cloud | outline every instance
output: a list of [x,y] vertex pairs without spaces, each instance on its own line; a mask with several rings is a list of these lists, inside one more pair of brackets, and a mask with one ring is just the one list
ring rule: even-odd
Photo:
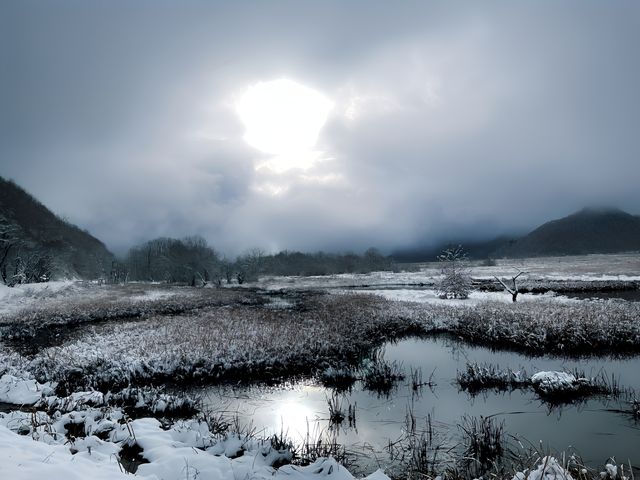
[[[639,214],[637,116],[640,109],[640,60],[635,51],[640,35],[637,23],[640,7],[634,3],[566,2],[562,4],[515,4],[495,2],[480,6],[450,2],[410,3],[342,2],[225,5],[204,3],[143,2],[91,4],[70,0],[51,5],[21,1],[4,5],[0,28],[9,41],[0,44],[0,60],[9,67],[0,79],[0,175],[11,177],[56,211],[87,228],[117,251],[157,235],[178,236],[198,233],[223,250],[233,254],[249,247],[311,249],[362,249],[372,245],[388,249],[437,241],[464,234],[482,237],[523,230],[591,203],[609,203]],[[274,159],[248,145],[234,105],[250,85],[285,77],[322,93],[335,104],[315,146],[320,159],[305,170],[255,168]]]

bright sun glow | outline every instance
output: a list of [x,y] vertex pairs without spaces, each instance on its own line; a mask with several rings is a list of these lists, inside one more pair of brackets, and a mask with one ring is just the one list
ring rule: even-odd
[[292,168],[307,168],[318,156],[314,150],[320,131],[326,122],[333,105],[329,99],[315,90],[286,79],[258,83],[248,88],[237,104],[237,111],[246,129],[244,139],[250,146],[275,157],[268,162],[273,169],[283,171]]
[[285,401],[275,413],[275,420],[282,430],[286,432],[295,438],[302,438],[307,431],[309,424],[314,422],[317,417],[310,408],[306,406],[298,400]]

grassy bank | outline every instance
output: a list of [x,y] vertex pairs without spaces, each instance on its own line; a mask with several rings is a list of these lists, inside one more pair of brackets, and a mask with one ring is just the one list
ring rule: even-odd
[[[0,347],[0,371],[29,372],[41,381],[57,381],[59,398],[51,398],[35,406],[53,417],[56,411],[71,413],[82,408],[119,408],[131,415],[138,414],[161,416],[172,412],[186,416],[193,415],[194,404],[167,395],[163,388],[141,388],[150,385],[276,380],[294,375],[318,375],[326,382],[339,386],[352,384],[356,379],[371,390],[390,388],[399,377],[399,369],[376,360],[375,349],[388,341],[410,335],[431,335],[442,333],[485,345],[520,350],[539,355],[556,354],[640,353],[640,305],[622,301],[547,301],[520,303],[426,304],[390,301],[371,295],[330,295],[309,291],[265,292],[161,287],[152,294],[138,286],[133,295],[123,287],[120,297],[108,300],[84,298],[38,307],[39,324],[31,317],[12,316],[10,323],[19,329],[21,321],[31,326]],[[447,478],[513,478],[515,464],[520,471],[535,472],[549,452],[541,452],[538,460],[523,455],[522,463],[512,462],[508,439],[500,424],[480,418],[463,420],[459,427],[462,445],[449,456],[431,428],[407,428],[408,436],[396,445],[405,469],[398,471],[398,478],[433,478],[439,474]],[[468,383],[468,390],[528,388],[543,398],[549,398],[548,388],[531,376],[486,365],[475,365],[457,380]],[[575,371],[570,386],[570,400],[591,395],[617,395],[617,386]],[[332,398],[328,399],[329,419],[337,425],[355,422],[356,408]],[[339,451],[340,445],[308,442],[291,453],[291,458],[308,459]],[[31,345],[42,334],[57,329],[67,332],[64,337],[29,350],[17,345]],[[142,302],[145,313],[138,317],[110,317],[113,308],[133,308]],[[575,478],[596,478],[600,472],[587,470],[575,476],[577,463],[566,462],[561,467]],[[413,371],[405,380],[410,388],[431,384]],[[84,322],[64,312],[93,312]],[[79,397],[79,391],[94,389],[105,393],[97,404],[98,391]],[[274,437],[272,446],[294,445],[285,439]],[[88,430],[86,421],[82,429],[71,424],[74,437]],[[638,415],[636,401],[628,415]],[[565,392],[550,391],[565,401]],[[167,310],[182,304],[184,312]],[[25,412],[25,422],[32,418]]]
[[236,304],[254,305],[267,301],[251,291],[244,291],[221,289],[202,289],[164,285],[136,284],[99,286],[88,284],[81,284],[64,295],[41,295],[37,298],[31,299],[27,298],[23,305],[13,311],[0,315],[0,335],[4,339],[31,341],[35,338],[40,339],[54,329],[58,333],[86,324],[131,319],[143,318],[154,315],[174,315],[203,308]]
[[565,303],[557,302],[535,302],[514,304],[484,303],[472,308],[452,308],[449,314],[452,321],[449,328],[451,332],[471,342],[492,346],[511,348],[537,355],[548,354],[584,355],[603,354],[619,355],[640,353],[640,302],[609,301],[589,301]]
[[388,301],[372,295],[331,295],[309,292],[282,292],[277,295],[289,295],[295,302],[270,302],[271,296],[259,292],[205,289],[167,289],[165,296],[121,294],[108,299],[82,299],[39,308],[5,320],[3,336],[13,339],[2,348],[4,369],[9,364],[32,373],[41,381],[58,381],[62,392],[83,388],[107,389],[132,385],[203,380],[210,382],[267,380],[302,374],[318,374],[330,368],[354,367],[386,341],[409,335],[448,333],[473,343],[523,351],[535,355],[640,354],[640,303],[619,301],[577,302],[543,301],[511,304],[486,302],[474,305],[422,304]]
[[370,296],[336,296],[317,295],[307,298],[303,309],[281,310],[262,306],[237,304],[223,307],[209,307],[175,315],[151,315],[142,320],[103,323],[76,330],[77,338],[62,345],[49,347],[25,357],[26,369],[42,380],[60,381],[60,388],[67,392],[79,388],[96,388],[106,390],[131,384],[179,382],[202,380],[211,382],[265,380],[300,374],[312,374],[328,367],[354,364],[387,340],[414,333],[423,333],[430,320],[412,305],[398,310],[386,309],[386,302]]

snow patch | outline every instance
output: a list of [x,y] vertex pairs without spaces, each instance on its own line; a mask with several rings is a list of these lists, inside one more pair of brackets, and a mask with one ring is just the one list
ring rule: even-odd
[[572,374],[566,372],[550,371],[542,371],[533,375],[530,380],[536,388],[546,394],[565,392],[576,390],[579,386],[589,382],[589,380],[584,378],[578,378]]
[[53,281],[44,283],[20,284],[13,287],[8,287],[0,282],[0,315],[9,314],[18,310],[48,299],[58,296],[66,295],[70,293],[75,293],[79,288],[81,283],[76,280],[66,280],[62,281]]
[[[133,296],[131,297],[131,301],[138,302],[154,301],[169,298],[176,296],[179,292],[151,290],[153,291],[148,291],[141,295]],[[185,293],[181,292],[183,295]]]
[[36,380],[17,377],[9,374],[5,374],[0,379],[0,402],[21,405],[33,405],[44,396],[54,392],[50,383],[40,384]]
[[[351,473],[332,458],[321,458],[307,467],[285,466],[277,469],[273,466],[291,461],[293,454],[289,449],[279,450],[273,447],[270,441],[230,433],[218,436],[210,432],[207,423],[198,419],[177,422],[168,429],[155,418],[143,418],[130,421],[118,410],[106,412],[101,409],[88,409],[61,414],[57,412],[51,416],[43,412],[31,413],[16,411],[0,415],[0,455],[3,475],[12,479],[48,478],[55,479],[117,479],[125,476],[117,462],[122,447],[136,445],[141,449],[140,454],[148,463],[141,464],[136,472],[138,478],[152,480],[178,480],[204,478],[211,480],[234,480],[283,478],[302,480],[327,479],[332,480],[353,480]],[[383,472],[377,470],[365,480],[389,480]],[[73,437],[65,433],[73,423],[75,432],[83,431],[85,436]]]
[[109,451],[102,451],[102,442],[85,442],[91,448],[73,455],[69,447],[64,445],[50,445],[34,441],[30,438],[17,435],[4,426],[0,425],[0,458],[2,458],[2,477],[14,480],[21,480],[46,478],[52,480],[84,480],[88,478],[95,480],[113,480],[130,478],[125,472],[121,471],[115,456]]
[[541,461],[537,468],[527,474],[527,471],[516,473],[512,480],[573,480],[573,478],[568,471],[564,469],[560,463],[554,457],[546,456]]

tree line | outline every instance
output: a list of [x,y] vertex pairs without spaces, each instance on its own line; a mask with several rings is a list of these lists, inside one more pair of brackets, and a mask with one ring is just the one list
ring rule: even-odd
[[389,270],[393,267],[391,259],[372,247],[361,255],[350,253],[339,254],[322,252],[306,253],[285,250],[275,254],[268,254],[259,249],[252,249],[232,260],[221,254],[207,244],[206,240],[198,235],[181,239],[167,238],[159,238],[131,248],[123,261],[114,261],[110,273],[102,278],[109,283],[119,283],[129,281],[149,281],[187,284],[197,286],[209,284],[237,283],[241,284],[255,280],[262,275],[325,275],[343,273],[365,273],[378,270]]

